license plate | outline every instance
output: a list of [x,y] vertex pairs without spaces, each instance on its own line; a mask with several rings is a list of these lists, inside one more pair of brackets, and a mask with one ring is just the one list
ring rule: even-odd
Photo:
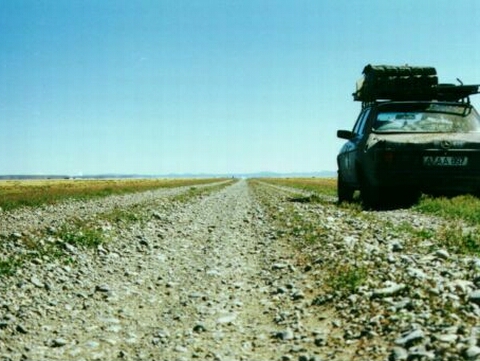
[[468,163],[468,157],[456,156],[424,156],[423,159],[423,164],[426,166],[466,166]]

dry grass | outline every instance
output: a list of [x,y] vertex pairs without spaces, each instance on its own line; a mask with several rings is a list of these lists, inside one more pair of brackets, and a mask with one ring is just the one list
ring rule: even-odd
[[68,198],[85,199],[104,196],[137,192],[161,188],[169,188],[183,186],[189,186],[217,182],[222,179],[111,179],[105,180],[16,180],[0,181],[0,207],[4,210],[9,210],[25,206],[39,206],[45,204],[52,204]]
[[336,178],[263,178],[262,181],[273,184],[282,185],[304,190],[311,191],[319,194],[335,196],[337,191],[337,183]]

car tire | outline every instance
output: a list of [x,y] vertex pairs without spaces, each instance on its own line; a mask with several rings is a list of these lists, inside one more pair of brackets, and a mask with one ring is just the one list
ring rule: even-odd
[[354,188],[351,187],[346,184],[343,180],[340,174],[339,173],[337,180],[337,187],[338,203],[347,202],[351,202],[353,199],[354,192]]
[[393,188],[391,192],[393,196],[393,200],[395,205],[402,207],[410,207],[417,203],[420,197],[420,193],[421,192],[416,189],[394,188]]
[[362,177],[361,187],[360,190],[360,194],[362,201],[364,207],[368,209],[379,209],[382,204],[382,193],[380,187],[371,185],[369,181]]

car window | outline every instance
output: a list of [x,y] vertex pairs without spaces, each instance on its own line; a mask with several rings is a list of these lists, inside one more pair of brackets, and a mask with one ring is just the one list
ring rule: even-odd
[[373,125],[373,130],[380,133],[385,132],[403,132],[410,133],[421,132],[444,133],[455,133],[476,132],[480,131],[480,117],[473,107],[466,105],[456,105],[436,104],[407,104],[392,106],[380,107]]
[[360,115],[353,129],[353,133],[360,135],[364,134],[365,126],[365,125],[370,113],[370,108],[366,109],[360,114]]

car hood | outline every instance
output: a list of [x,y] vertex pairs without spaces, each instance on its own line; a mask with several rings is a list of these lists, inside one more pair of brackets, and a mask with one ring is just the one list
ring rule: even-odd
[[474,132],[470,133],[390,133],[386,134],[374,133],[370,134],[366,146],[370,148],[376,145],[384,145],[385,147],[404,148],[428,148],[448,150],[453,149],[480,149],[480,132]]

